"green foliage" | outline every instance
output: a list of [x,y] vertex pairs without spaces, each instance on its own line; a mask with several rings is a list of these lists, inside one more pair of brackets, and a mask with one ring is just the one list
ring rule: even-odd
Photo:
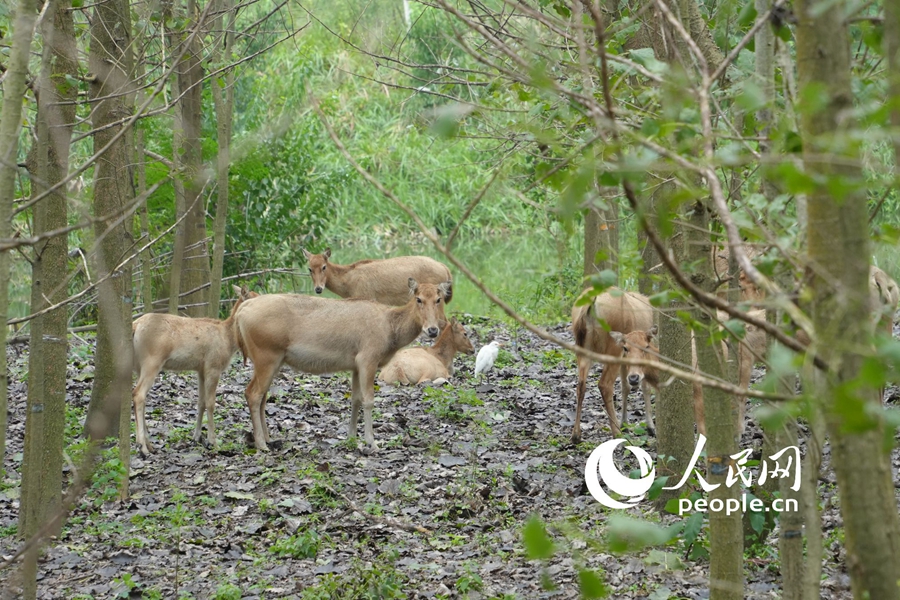
[[323,576],[317,584],[304,589],[300,597],[304,600],[398,600],[408,597],[404,589],[409,582],[406,576],[396,569],[395,563],[399,555],[395,552],[386,552],[373,561],[364,564],[359,561],[354,561],[349,569],[340,575],[328,574]]
[[240,600],[242,596],[242,591],[240,587],[234,584],[228,583],[223,583],[218,586],[213,596],[213,600]]
[[286,556],[297,559],[304,558],[315,558],[318,552],[321,543],[321,539],[318,533],[314,529],[309,529],[285,538],[279,538],[269,549],[269,551],[279,556]]
[[483,402],[478,397],[473,389],[457,388],[452,389],[429,387],[424,390],[424,400],[427,406],[426,410],[442,420],[459,422],[465,420],[468,416],[467,412],[461,408],[462,406],[475,407],[483,406]]

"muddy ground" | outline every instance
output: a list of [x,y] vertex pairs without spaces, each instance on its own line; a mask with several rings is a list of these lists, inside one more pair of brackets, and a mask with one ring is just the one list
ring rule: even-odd
[[[489,383],[478,387],[472,377],[474,356],[456,357],[457,376],[442,387],[382,388],[377,394],[374,432],[381,449],[374,455],[363,455],[346,441],[350,408],[348,375],[317,377],[284,372],[273,384],[268,421],[279,447],[264,455],[246,445],[250,421],[242,395],[253,370],[236,359],[220,383],[215,419],[220,445],[216,452],[191,441],[197,395],[195,374],[164,374],[152,389],[147,410],[148,427],[158,452],[144,460],[133,445],[129,501],[116,502],[109,464],[100,467],[98,480],[70,517],[59,540],[47,550],[40,566],[39,598],[576,598],[578,569],[591,568],[606,582],[612,598],[708,598],[708,561],[690,558],[683,542],[632,554],[613,554],[602,541],[608,517],[615,512],[598,505],[583,486],[583,467],[590,450],[610,437],[595,385],[600,367],[594,369],[583,422],[585,442],[575,447],[569,440],[574,414],[574,358],[526,332],[519,332],[513,354],[504,351]],[[0,490],[0,556],[14,552],[24,420],[27,347],[11,348],[10,431],[6,465],[8,475]],[[824,502],[826,552],[822,592],[829,598],[850,598],[838,502]],[[746,556],[747,598],[778,598],[777,528],[768,541]],[[77,432],[90,396],[92,347],[75,341],[70,351],[69,432]],[[527,561],[521,530],[530,514],[546,520],[557,549],[552,559]],[[656,440],[637,424],[644,418],[643,399],[631,394],[631,440],[653,452]],[[476,349],[494,337],[512,341],[508,329],[472,318],[467,324]],[[626,512],[631,516],[660,521],[648,501]],[[833,498],[833,478],[826,455],[822,497]],[[751,423],[742,447],[760,447],[761,431]],[[706,531],[691,550],[702,555]],[[7,569],[1,579],[13,586],[16,580]],[[391,520],[426,531],[406,531]],[[571,340],[564,325],[553,331]],[[664,524],[681,520],[667,515]]]

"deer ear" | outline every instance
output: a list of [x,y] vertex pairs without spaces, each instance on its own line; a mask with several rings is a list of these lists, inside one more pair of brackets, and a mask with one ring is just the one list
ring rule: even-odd
[[331,251],[330,247],[329,247],[324,250],[323,255],[326,260],[330,258],[331,256]]
[[410,277],[409,279],[408,277],[408,289],[409,287],[410,294],[414,294],[417,290],[418,288],[418,284],[416,280],[414,278]]
[[621,332],[615,331],[610,331],[609,334],[612,339],[620,346],[624,346],[625,340],[625,336]]
[[452,282],[449,281],[441,283],[438,287],[444,298],[445,303],[450,301],[452,297]]
[[301,248],[303,254],[308,261],[311,259],[312,254],[305,249],[306,248]]
[[647,333],[650,338],[656,338],[658,334],[658,327],[657,325],[653,325]]
[[239,297],[243,297],[243,288],[240,287],[236,285],[232,285],[233,292]]

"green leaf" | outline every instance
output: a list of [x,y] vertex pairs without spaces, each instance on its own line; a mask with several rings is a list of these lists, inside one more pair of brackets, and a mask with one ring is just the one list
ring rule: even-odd
[[679,570],[684,568],[684,564],[678,555],[674,553],[658,550],[651,550],[643,561],[645,564],[662,566],[670,570]]
[[585,569],[581,569],[578,573],[579,588],[581,593],[581,597],[587,599],[597,599],[606,597],[609,591],[598,574],[591,570]]
[[658,497],[669,478],[668,476],[662,476],[656,478],[648,491],[648,499],[654,500]]
[[608,269],[606,269],[589,277],[589,281],[594,291],[601,293],[607,289],[616,285],[618,278],[617,273]]
[[748,80],[743,82],[740,92],[735,99],[737,105],[749,113],[759,110],[767,105],[767,99],[763,90],[754,81]]
[[253,500],[254,498],[253,494],[236,491],[228,491],[224,493],[224,497],[231,499],[238,500]]
[[748,2],[744,4],[744,5],[738,17],[738,26],[742,28],[747,27],[755,23],[758,14],[754,5],[754,3]]
[[531,516],[526,523],[523,529],[523,539],[526,551],[526,555],[529,560],[540,559],[547,559],[552,558],[555,552],[553,541],[547,534],[543,521],[538,516]]
[[614,514],[610,516],[608,529],[610,549],[614,552],[630,552],[639,550],[645,547],[662,545],[668,542],[673,537],[673,532],[654,523]]

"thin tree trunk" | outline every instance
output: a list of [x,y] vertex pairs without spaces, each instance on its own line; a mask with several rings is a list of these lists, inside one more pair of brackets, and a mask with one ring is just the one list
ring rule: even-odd
[[[709,494],[709,502],[721,501],[726,507],[730,501],[738,501],[741,485],[726,486],[726,479],[732,455],[737,453],[734,400],[732,396],[718,389],[705,388],[703,392],[705,421],[708,438],[707,454],[709,467],[707,481],[719,486]],[[710,600],[737,600],[743,598],[743,532],[741,512],[710,511]],[[686,240],[688,262],[699,266],[692,274],[693,283],[710,293],[715,293],[716,281],[714,277],[706,208],[698,201],[687,216],[689,223],[682,230]],[[700,372],[732,381],[737,369],[729,368],[720,343],[714,343],[712,333],[717,326],[709,312],[697,310],[697,319],[702,326],[694,332],[698,368]],[[736,347],[729,355],[731,362],[736,364],[738,353]]]
[[[814,301],[812,318],[819,340],[818,352],[833,368],[816,376],[816,396],[822,400],[841,497],[841,511],[845,527],[847,562],[854,598],[900,599],[897,582],[900,577],[900,531],[890,463],[884,444],[884,424],[879,417],[871,417],[871,427],[864,431],[845,431],[843,413],[850,409],[875,416],[882,406],[876,389],[847,387],[849,382],[859,380],[865,356],[861,353],[871,345],[873,330],[870,314],[868,281],[869,265],[868,217],[857,145],[842,143],[835,145],[833,140],[854,123],[850,114],[854,104],[851,82],[850,41],[842,5],[823,0],[799,0],[795,4],[797,24],[797,63],[801,89],[818,89],[825,104],[815,111],[805,111],[801,116],[801,132],[806,170],[813,176],[828,181],[839,177],[844,186],[840,199],[833,196],[825,184],[808,195],[808,252]],[[846,190],[848,181],[857,183],[854,190]]]
[[[185,190],[183,177],[181,149],[183,144],[184,132],[182,121],[180,105],[176,104],[173,117],[174,121],[173,130],[173,164],[177,174],[173,181],[175,201],[175,213],[177,224],[174,235],[173,252],[170,274],[168,313],[175,315],[179,314],[181,282],[184,260],[184,253],[186,234],[185,230],[186,224],[183,218],[185,211]],[[173,98],[178,97],[180,93],[178,82],[178,77],[171,77],[171,92]],[[173,43],[169,49],[173,52],[177,52],[177,45]],[[169,33],[170,40],[175,38],[175,33]]]
[[[121,219],[123,209],[133,197],[134,191],[130,165],[134,156],[128,144],[128,136],[123,136],[95,163],[94,214],[100,220],[95,224],[96,245],[94,258],[99,279],[112,275],[98,286],[98,292],[108,300],[99,304],[95,374],[87,420],[102,432],[103,420],[95,415],[108,416],[105,433],[118,432],[120,456],[126,474],[121,483],[120,494],[126,495],[130,447],[130,396],[114,397],[110,391],[130,387],[130,372],[126,384],[116,381],[116,377],[124,377],[117,359],[132,356],[131,336],[132,292],[130,266],[114,271],[132,245],[131,218]],[[92,98],[106,97],[96,103],[93,114],[93,126],[99,130],[94,135],[94,148],[102,148],[119,132],[122,125],[106,126],[131,114],[132,63],[130,9],[127,0],[109,0],[96,5],[91,31],[90,66],[95,79],[90,88]],[[102,402],[115,402],[118,409],[103,410]]]
[[[61,501],[64,436],[67,351],[67,312],[64,306],[31,320],[31,338],[29,348],[29,370],[25,438],[22,473],[22,499],[19,523],[20,536],[31,537],[58,508]],[[32,196],[36,196],[65,178],[68,168],[71,135],[75,120],[76,86],[67,83],[66,76],[77,76],[77,55],[72,14],[59,0],[51,0],[41,30],[44,48],[38,86],[37,138],[29,163],[32,179]],[[32,313],[62,301],[68,296],[65,281],[67,263],[67,235],[59,235],[35,246],[32,267]],[[33,209],[35,236],[67,225],[67,205],[63,187],[36,204]],[[28,585],[34,582],[26,576],[26,597],[34,597]]]
[[[657,473],[661,476],[668,476],[675,479],[687,469],[695,447],[693,400],[693,386],[681,380],[674,380],[671,384],[660,389],[656,407],[657,413],[656,421],[658,450]],[[691,364],[691,334],[682,322],[677,319],[677,313],[694,314],[692,306],[681,300],[669,301],[659,319],[659,345],[661,357],[676,364]],[[667,241],[677,264],[683,264],[688,260],[685,233],[679,230]],[[663,206],[669,204],[665,195],[674,192],[674,185],[668,182],[657,190],[654,201]],[[661,512],[669,500],[679,495],[678,490],[663,490],[658,498],[656,506]],[[666,277],[668,287],[677,285],[672,277]],[[655,223],[656,219],[650,218],[648,222]]]
[[[22,470],[22,496],[19,520],[19,534],[29,539],[59,510],[61,501],[64,436],[67,353],[67,312],[64,307],[34,318],[31,324],[26,422]],[[66,177],[72,128],[75,120],[74,103],[77,90],[65,77],[77,75],[76,46],[71,12],[55,0],[50,0],[41,29],[43,44],[42,64],[37,86],[37,139],[30,154],[29,167],[32,177],[32,195],[37,196]],[[31,307],[34,312],[65,299],[67,290],[64,284],[67,264],[67,236],[59,235],[35,246],[33,250]],[[67,226],[66,199],[63,192],[57,191],[35,205],[33,211],[34,231],[36,235]],[[26,554],[23,568],[23,597],[27,600],[36,599],[38,545]]]
[[[0,239],[10,239],[12,230],[11,218],[15,189],[19,134],[22,118],[22,106],[25,93],[29,54],[34,31],[37,6],[35,0],[19,0],[16,9],[12,42],[3,85],[3,103],[0,109]],[[7,401],[8,375],[6,352],[0,352],[0,474],[4,473],[8,405]],[[1,251],[0,256],[0,323],[0,348],[6,348],[8,309],[8,290],[10,267],[8,251]]]
[[618,275],[619,236],[618,223],[618,208],[615,201],[611,201],[610,206],[606,209],[592,207],[586,211],[584,225],[584,273],[585,277],[607,270],[613,271]]
[[[214,229],[213,264],[210,278],[209,307],[208,317],[218,318],[221,299],[221,288],[225,249],[225,235],[228,206],[230,151],[233,118],[234,78],[234,71],[230,68],[226,73],[213,80],[211,84],[217,120],[218,155],[217,160],[217,198]],[[218,64],[227,64],[231,59],[234,40],[233,30],[234,18],[233,0],[222,0],[220,9],[228,14],[223,41],[224,49],[219,55]],[[220,23],[224,20],[219,18],[216,22]]]
[[889,97],[891,101],[891,124],[894,130],[891,135],[895,154],[895,164],[900,166],[900,137],[897,133],[900,128],[900,107],[896,106],[896,101],[900,96],[900,0],[884,0],[884,38],[885,52],[888,64],[887,72]]
[[189,316],[197,317],[206,315],[209,309],[205,305],[209,299],[208,287],[201,287],[210,284],[210,265],[208,249],[205,206],[201,194],[204,186],[201,177],[203,171],[201,145],[202,91],[203,69],[200,59],[198,36],[188,37],[188,32],[195,25],[194,20],[199,12],[195,0],[189,0],[187,11],[192,26],[183,30],[184,43],[190,43],[183,55],[177,70],[182,98],[180,102],[182,123],[184,134],[182,151],[185,179],[185,203],[186,217],[184,221],[185,239],[183,266],[181,274],[181,288],[187,290],[198,290],[185,295],[184,302],[188,305],[186,311]]
[[[153,312],[152,275],[152,260],[151,249],[148,247],[140,253],[141,277],[141,301],[144,313]],[[146,181],[146,158],[144,154],[144,132],[142,127],[135,127],[135,161],[137,177],[137,190],[139,195],[143,195],[147,188]],[[139,218],[140,236],[138,244],[141,248],[149,244],[150,236],[148,205],[148,199],[144,199],[139,209]],[[138,104],[142,104],[144,99],[144,92],[138,92]],[[140,64],[139,69],[142,74],[144,67]],[[142,80],[143,74],[137,79]]]

